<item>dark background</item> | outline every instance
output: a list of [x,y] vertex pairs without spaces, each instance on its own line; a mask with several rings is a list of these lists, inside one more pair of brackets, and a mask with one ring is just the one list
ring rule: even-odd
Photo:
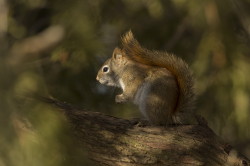
[[63,116],[51,107],[23,97],[26,92],[36,92],[42,95],[49,95],[61,100],[83,107],[90,111],[97,111],[114,116],[125,118],[137,117],[141,116],[137,108],[131,104],[116,104],[113,99],[119,90],[101,85],[95,80],[98,69],[107,58],[111,56],[113,49],[120,44],[120,37],[127,31],[131,29],[140,43],[149,49],[164,50],[182,57],[190,66],[196,78],[196,88],[198,96],[196,112],[200,114],[206,118],[211,128],[221,137],[250,159],[250,27],[250,0],[244,0],[204,0],[200,1],[194,0],[66,0],[0,0],[0,132],[0,165],[74,165],[91,165],[84,156],[86,152],[82,149],[75,147],[67,124]]

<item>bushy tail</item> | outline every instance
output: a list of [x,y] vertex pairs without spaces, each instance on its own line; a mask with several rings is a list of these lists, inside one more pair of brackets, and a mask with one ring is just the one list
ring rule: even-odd
[[122,42],[123,50],[128,57],[129,58],[137,62],[147,65],[162,67],[168,69],[176,78],[179,88],[179,95],[178,102],[176,108],[173,112],[180,112],[189,111],[193,109],[195,99],[195,95],[193,85],[194,87],[194,82],[192,74],[186,62],[185,62],[180,58],[172,54],[169,54],[165,52],[152,51],[147,49],[143,48],[139,43],[133,36],[132,31],[128,31],[122,38]]

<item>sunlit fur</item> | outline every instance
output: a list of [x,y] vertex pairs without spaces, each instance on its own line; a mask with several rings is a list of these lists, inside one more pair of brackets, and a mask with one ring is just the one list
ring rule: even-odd
[[[122,102],[131,101],[137,105],[144,116],[148,120],[154,125],[164,125],[172,123],[186,123],[185,120],[190,113],[186,114],[188,112],[192,110],[194,99],[195,97],[193,89],[193,78],[187,64],[181,59],[171,54],[163,52],[151,51],[143,48],[133,36],[132,32],[130,30],[122,39],[122,48],[115,48],[112,57],[105,62],[97,74],[97,80],[101,83],[106,85],[119,87],[123,90],[122,94],[116,95],[116,102]],[[104,66],[109,66],[109,72],[105,72],[102,70]]]
[[191,72],[187,64],[180,58],[172,54],[170,54],[166,52],[152,51],[142,47],[139,43],[134,37],[132,32],[128,31],[122,38],[122,44],[124,53],[131,59],[137,62],[142,63],[146,65],[157,66],[165,68],[169,70],[175,77],[177,81],[180,93],[179,95],[178,102],[176,109],[172,111],[176,112],[189,111],[193,110],[194,103],[195,99],[195,95],[193,85],[194,87],[194,80]]

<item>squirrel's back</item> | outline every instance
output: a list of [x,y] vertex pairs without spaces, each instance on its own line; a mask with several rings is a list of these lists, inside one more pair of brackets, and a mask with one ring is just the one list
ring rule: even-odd
[[185,62],[180,58],[172,54],[169,54],[165,52],[152,51],[142,47],[139,43],[133,36],[132,32],[130,31],[129,31],[122,37],[122,41],[123,51],[127,56],[129,58],[139,63],[146,64],[144,65],[156,66],[165,68],[171,72],[174,76],[176,78],[179,89],[178,102],[177,100],[176,108],[173,110],[172,114],[176,113],[177,112],[182,112],[191,111],[193,108],[195,99],[194,86],[194,80],[191,72],[186,62]]

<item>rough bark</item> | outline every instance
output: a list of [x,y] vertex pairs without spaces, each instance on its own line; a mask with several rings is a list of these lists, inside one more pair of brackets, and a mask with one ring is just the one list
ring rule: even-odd
[[134,124],[134,121],[127,120],[105,115],[101,113],[93,112],[88,112],[56,100],[43,98],[44,101],[56,105],[64,113],[72,127],[81,146],[87,147],[89,158],[95,161],[100,165],[117,166],[143,166],[147,165],[154,166],[176,166],[196,166],[200,165],[217,166],[227,165],[238,166],[246,166],[250,165],[250,160],[241,155],[228,144],[223,141],[206,125],[183,125],[163,127],[149,126],[140,127],[140,126]]

